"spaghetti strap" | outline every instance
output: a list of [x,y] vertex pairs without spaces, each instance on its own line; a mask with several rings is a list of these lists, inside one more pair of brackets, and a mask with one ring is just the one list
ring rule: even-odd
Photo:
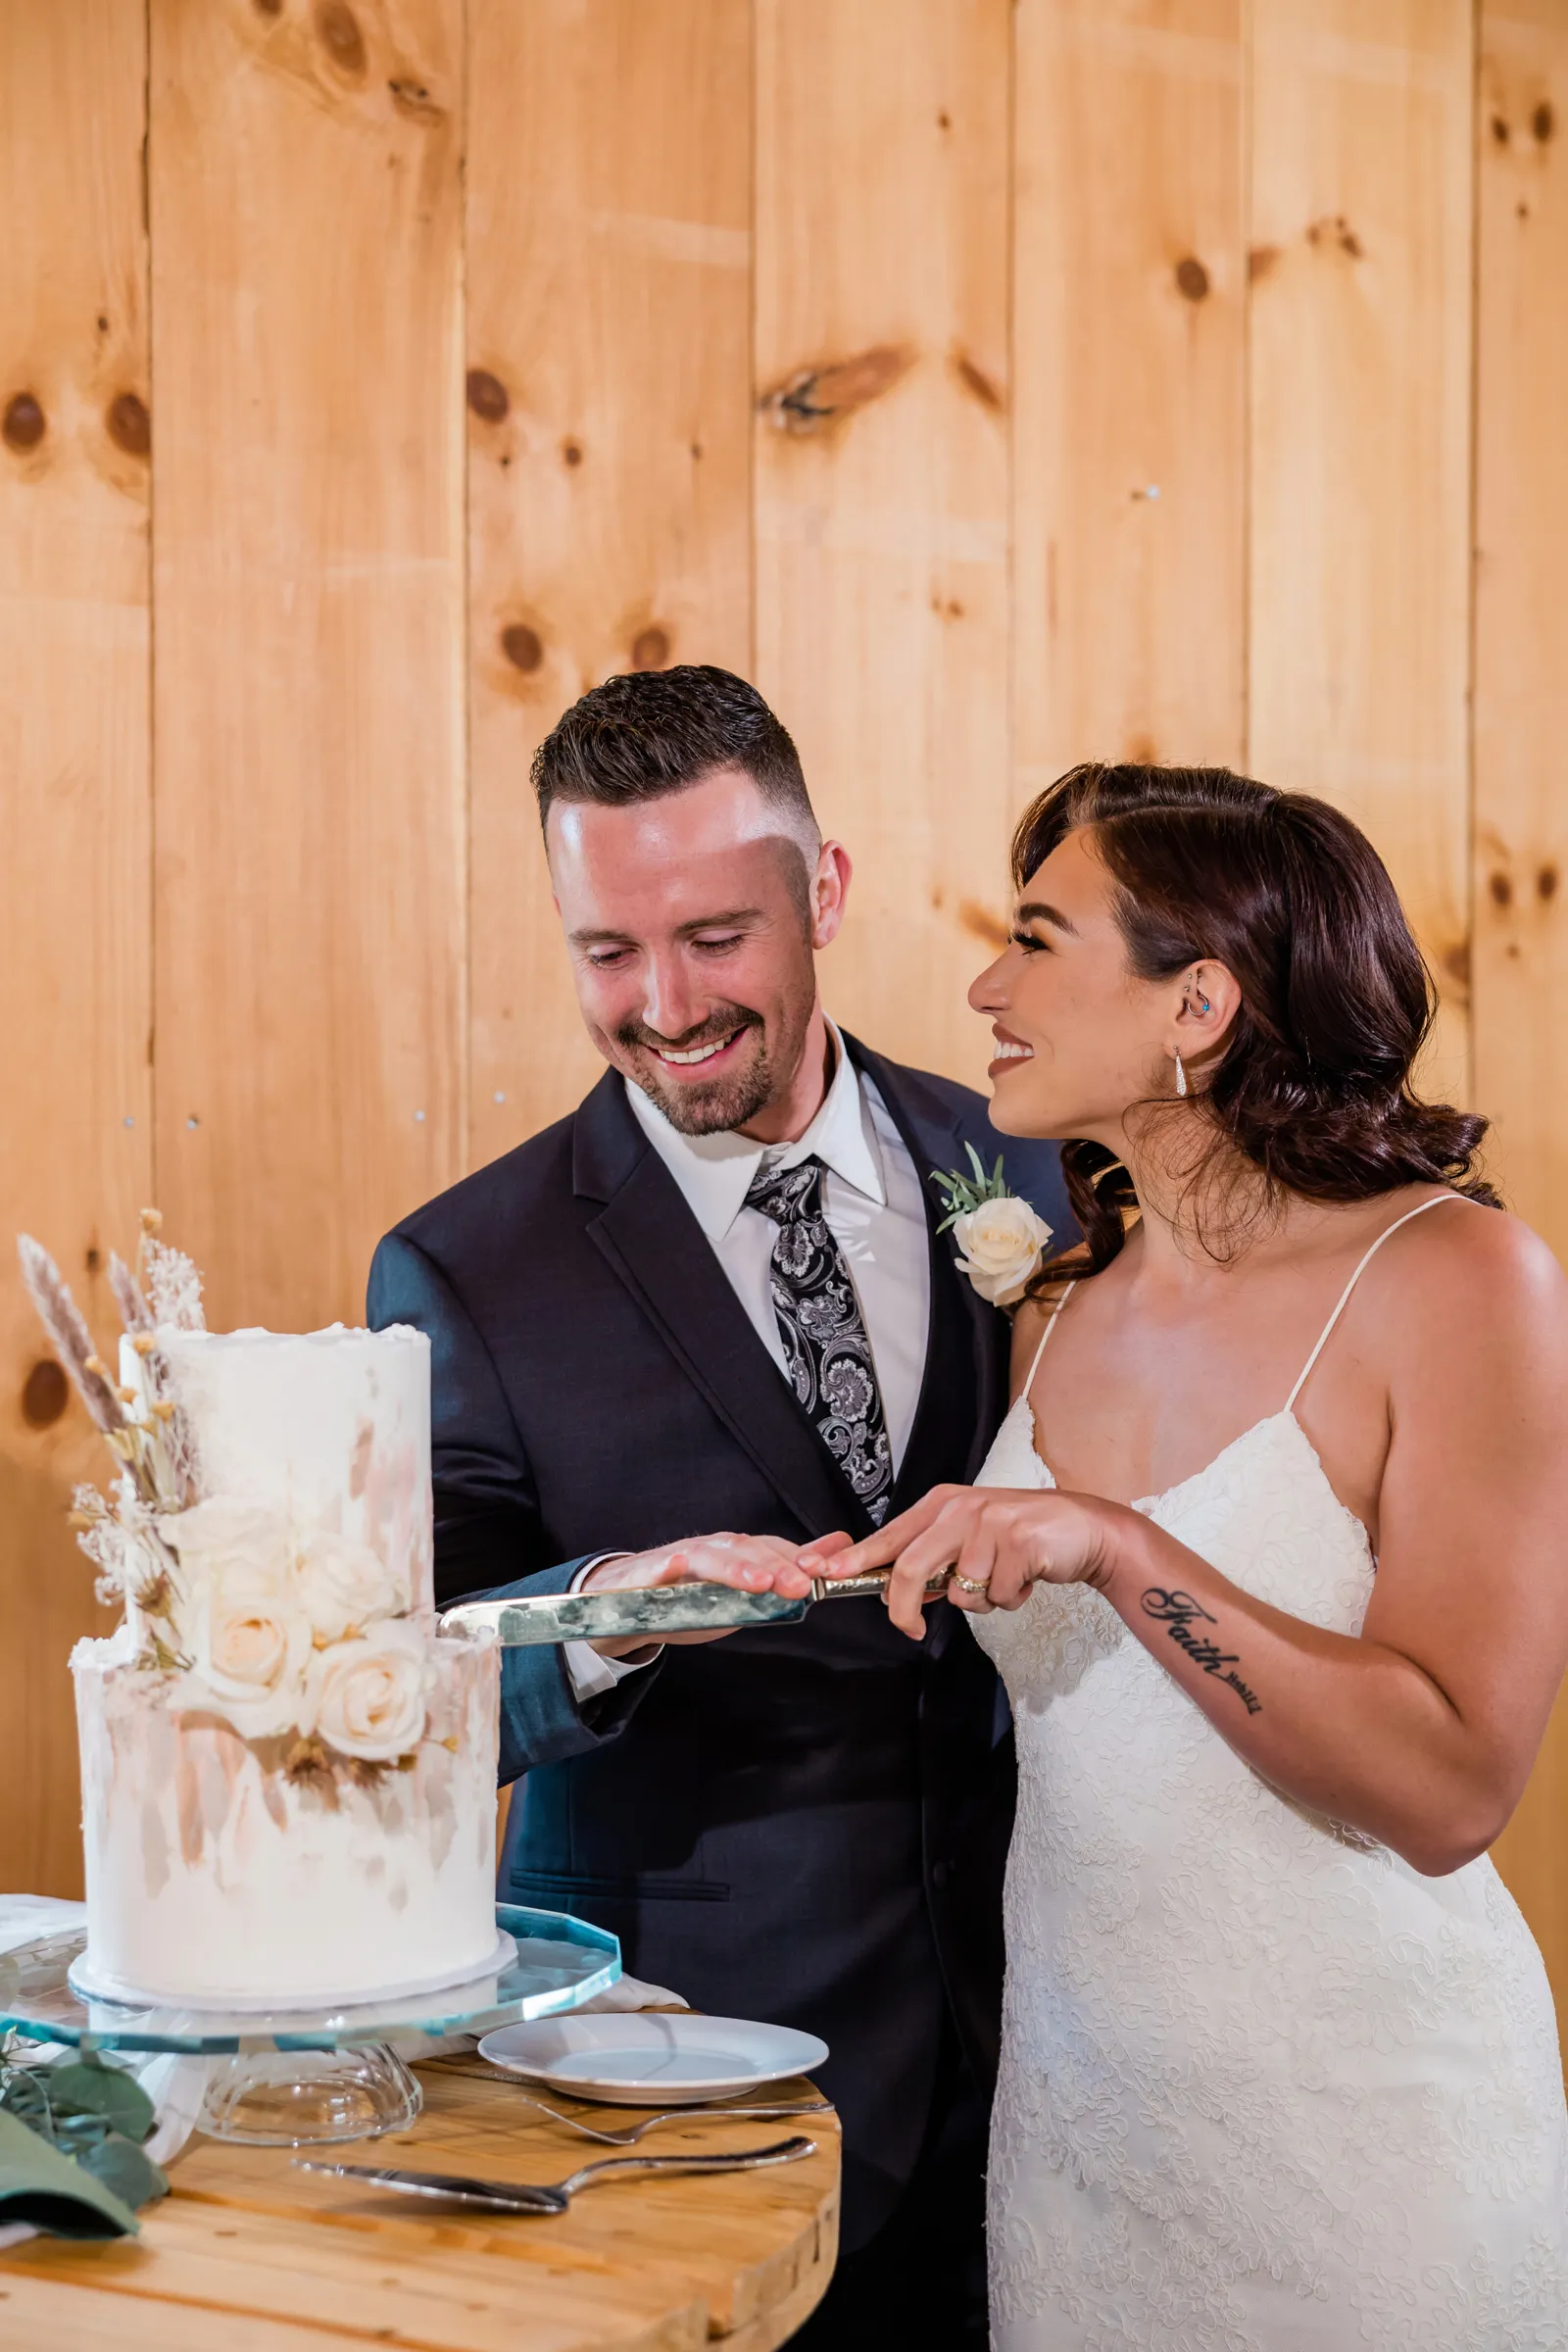
[[1404,1225],[1428,1210],[1453,1200],[1465,1200],[1465,1196],[1449,1192],[1435,1196],[1404,1213],[1376,1237],[1354,1269],[1292,1391],[1284,1408],[1285,1413],[1293,1412],[1298,1398],[1367,1265],[1386,1242]]
[[1040,1363],[1057,1319],[1077,1285],[1075,1280],[1068,1283],[1051,1313],[1033,1359],[1025,1382],[1019,1393],[1020,1396],[1027,1397],[1031,1392]]

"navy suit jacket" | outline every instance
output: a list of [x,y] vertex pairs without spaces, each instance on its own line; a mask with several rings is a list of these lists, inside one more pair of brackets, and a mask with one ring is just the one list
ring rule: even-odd
[[[777,2020],[822,2035],[833,2052],[819,2077],[845,2122],[845,2245],[851,2248],[878,2229],[912,2170],[927,2119],[946,2009],[983,2087],[993,2081],[1000,2034],[1003,1874],[1014,1801],[1011,1728],[995,1671],[947,1602],[928,1608],[925,1642],[911,1644],[869,1597],[817,1606],[800,1623],[663,1651],[656,1664],[579,1705],[557,1648],[508,1651],[503,1659],[503,1781],[526,1774],[508,1891],[513,1899],[571,1911],[617,1933],[629,1972],[671,1985],[701,2010]],[[369,1323],[421,1327],[432,1341],[436,1583],[441,1605],[475,1594],[564,1590],[586,1556],[727,1529],[799,1541],[870,1523],[758,1337],[695,1218],[610,1072],[573,1114],[424,1206],[381,1242],[369,1276]],[[928,1188],[932,1277],[925,1379],[891,1507],[976,1473],[1006,1403],[1008,1326],[959,1273],[935,1188]],[[1054,1147],[997,1136],[980,1096],[951,1082],[890,1063],[847,1039],[851,1058],[875,1081],[921,1175],[961,1165],[971,1140],[1063,1237],[1073,1231]]]

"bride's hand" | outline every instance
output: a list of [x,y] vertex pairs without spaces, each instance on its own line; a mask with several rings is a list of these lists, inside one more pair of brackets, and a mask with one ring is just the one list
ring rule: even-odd
[[860,1543],[827,1556],[815,1546],[805,1547],[797,1557],[806,1573],[834,1581],[892,1566],[886,1600],[890,1616],[912,1639],[922,1638],[925,1584],[945,1569],[953,1570],[947,1597],[970,1614],[1022,1606],[1036,1582],[1103,1584],[1110,1576],[1118,1506],[1056,1492],[942,1486]]

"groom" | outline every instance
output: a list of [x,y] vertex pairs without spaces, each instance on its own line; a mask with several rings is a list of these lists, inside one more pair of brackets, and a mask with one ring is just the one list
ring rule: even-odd
[[[818,832],[792,739],[752,686],[715,667],[612,677],[569,709],[537,754],[533,779],[582,1017],[610,1068],[574,1113],[412,1215],[380,1243],[369,1279],[369,1322],[416,1324],[431,1339],[438,1598],[654,1583],[677,1574],[761,1583],[807,1540],[839,1528],[858,1536],[940,1482],[972,1478],[1006,1404],[1007,1325],[959,1273],[930,1176],[1001,1148],[977,1095],[882,1058],[833,1027],[820,1007],[813,962],[841,923],[851,861]],[[842,2263],[800,2346],[985,2344],[982,2183],[1002,1978],[1001,1881],[1012,1811],[1011,1735],[995,1671],[945,1601],[932,1605],[918,1650],[864,1597],[817,1606],[801,1624],[645,1648],[522,1649],[504,1654],[502,1780],[525,1774],[507,1895],[583,1915],[619,1935],[628,1971],[673,1986],[697,2008],[805,2027],[831,2045],[819,2078],[845,2125]],[[1054,1148],[1007,1141],[1007,1175],[1062,1236],[1069,1223]],[[884,951],[895,961],[912,950],[895,908]]]

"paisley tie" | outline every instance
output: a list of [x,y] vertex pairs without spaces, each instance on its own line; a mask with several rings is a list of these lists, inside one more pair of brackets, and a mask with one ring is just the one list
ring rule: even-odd
[[820,1160],[810,1157],[786,1170],[759,1169],[745,1202],[777,1226],[771,1253],[770,1290],[790,1379],[799,1401],[875,1525],[881,1525],[889,1506],[894,1477],[890,1444],[870,1346],[849,1267],[825,1218],[822,1196],[824,1169]]

